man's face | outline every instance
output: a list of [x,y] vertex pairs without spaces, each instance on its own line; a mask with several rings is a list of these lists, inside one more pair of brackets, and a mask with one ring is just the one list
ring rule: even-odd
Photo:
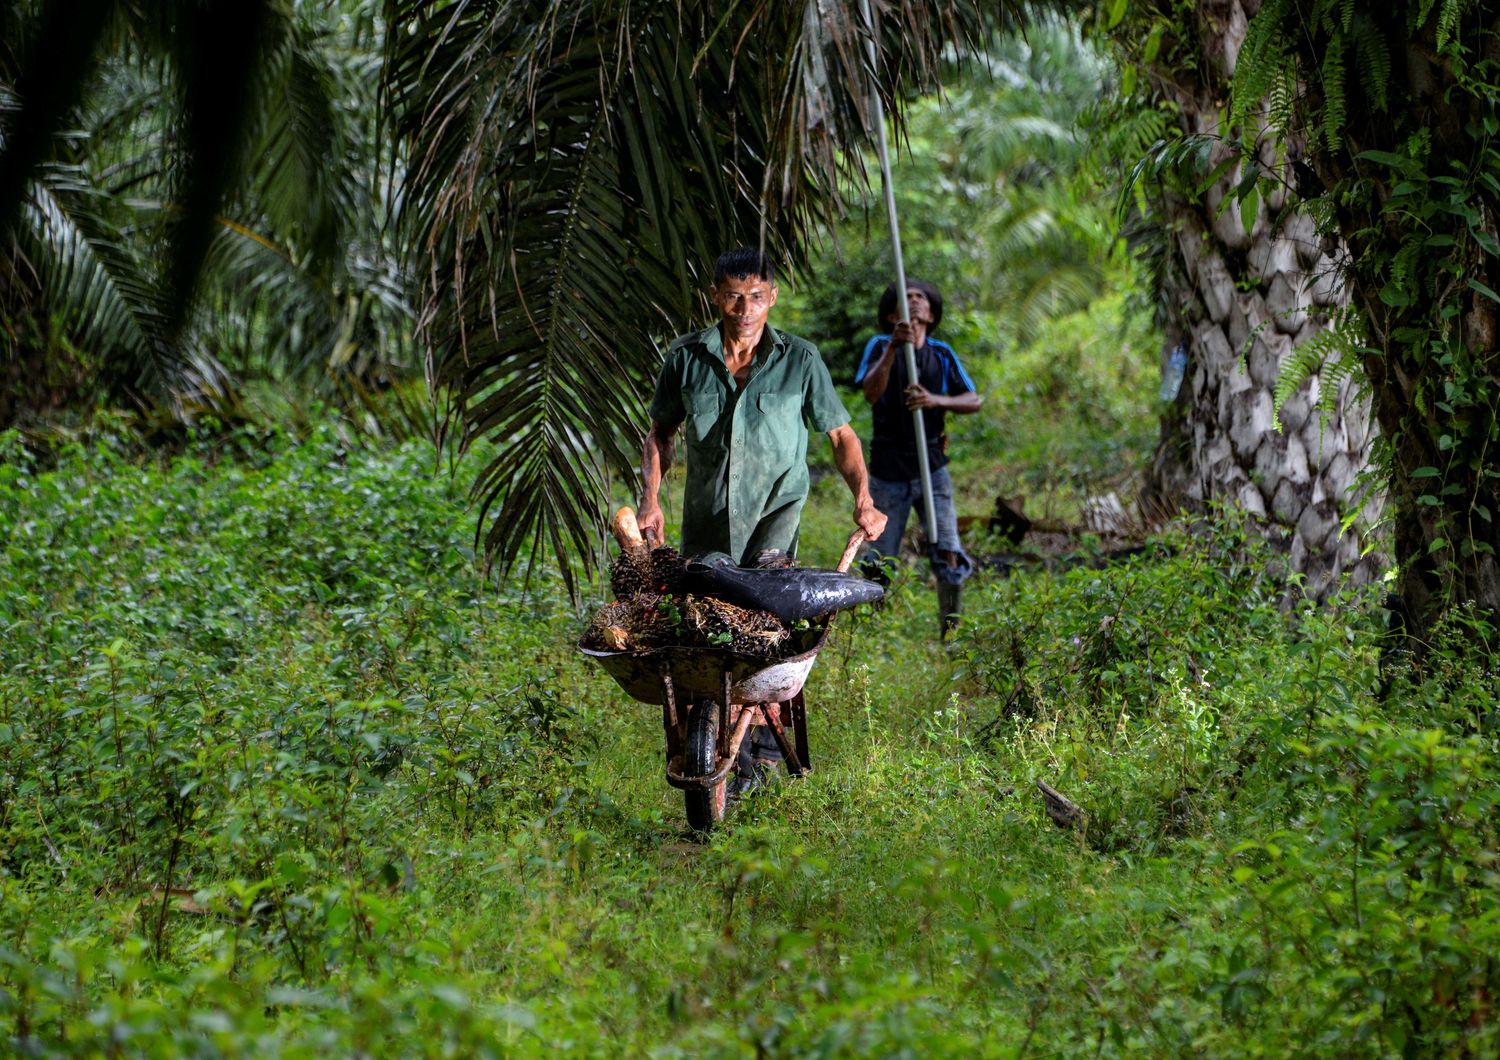
[[733,337],[750,337],[756,335],[764,326],[771,308],[777,302],[778,290],[775,284],[759,277],[730,277],[711,288],[711,296],[721,312],[726,335]]
[[[928,297],[919,289],[909,287],[907,291],[907,299],[909,319],[914,323],[921,323],[925,325],[930,325],[932,321],[932,309]],[[892,325],[899,322],[900,318],[898,314],[892,314],[888,319]]]

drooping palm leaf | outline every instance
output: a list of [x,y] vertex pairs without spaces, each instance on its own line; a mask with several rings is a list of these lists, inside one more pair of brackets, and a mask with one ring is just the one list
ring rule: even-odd
[[[25,120],[7,120],[0,131],[0,236],[11,228],[20,209],[24,191],[38,169],[49,157],[49,141],[79,100],[96,59],[95,46],[114,16],[115,0],[79,0],[75,3],[42,4],[17,2],[8,4],[0,22],[6,44],[0,51],[0,78],[25,104]],[[12,112],[19,119],[19,107]]]
[[969,79],[950,106],[953,136],[960,152],[954,166],[969,180],[1006,183],[1037,183],[1076,170],[1089,145],[1078,127],[1079,117],[1097,104],[1105,89],[1107,64],[1099,48],[1082,38],[1077,24],[1059,17],[1038,17],[1024,34],[997,34],[974,61],[988,76]]
[[1047,185],[1035,188],[1012,188],[988,219],[984,230],[990,267],[987,281],[994,304],[1003,307],[1009,332],[1022,343],[1034,340],[1047,320],[1085,308],[1107,288],[1105,264],[1114,242],[1106,224],[1107,213],[1102,204],[1076,201],[1065,186]]
[[[240,53],[241,120],[213,130],[218,143],[203,145],[204,103],[185,108],[181,100],[223,73],[204,69],[216,56],[189,55],[191,42],[223,31],[224,25],[193,0],[120,5],[99,44],[102,60],[69,118],[69,132],[51,137],[52,159],[27,188],[24,210],[29,226],[12,245],[35,275],[32,314],[63,321],[71,339],[99,369],[105,393],[197,407],[246,375],[287,379],[365,408],[365,393],[410,372],[400,364],[410,349],[412,310],[385,218],[385,189],[376,116],[380,49],[379,0],[340,4],[336,11],[269,0],[247,7],[257,24],[253,53]],[[43,19],[49,4],[34,0],[3,24],[14,32],[0,48],[0,135],[31,120],[6,86],[18,76],[17,41]],[[199,224],[189,216],[212,205],[211,215],[193,253],[198,266],[184,265],[184,234]],[[191,273],[200,295],[185,303],[185,273]],[[225,180],[201,173],[202,166],[233,169]]]
[[968,202],[984,208],[969,222],[982,238],[970,240],[984,305],[996,314],[1002,337],[1023,342],[1033,340],[1049,319],[1083,309],[1109,288],[1108,269],[1116,241],[1101,192],[1102,176],[1081,120],[1097,109],[1106,91],[1106,64],[1098,46],[1083,38],[1075,21],[1039,16],[1024,34],[996,34],[974,61],[982,75],[964,79],[943,106],[922,107],[913,130],[931,143],[943,169]]
[[[608,472],[631,474],[644,424],[643,400],[667,337],[705,319],[702,294],[714,256],[736,243],[760,243],[793,266],[805,260],[813,227],[840,211],[839,183],[861,178],[856,147],[866,138],[864,31],[856,6],[846,0],[769,0],[728,6],[696,0],[566,0],[562,3],[388,0],[389,43],[386,80],[392,129],[408,162],[401,179],[401,219],[422,278],[422,326],[432,384],[446,393],[464,445],[486,438],[496,452],[474,485],[485,552],[505,566],[549,546],[570,586],[579,560],[586,569],[600,542]],[[976,33],[983,21],[975,6],[905,0],[882,9],[880,82],[889,107],[936,76],[943,43]]]
[[126,237],[108,218],[107,206],[80,170],[53,164],[40,170],[14,233],[16,251],[31,264],[45,294],[54,306],[65,307],[73,340],[88,349],[112,351],[111,366],[115,385],[128,392],[170,394],[216,394],[221,390],[225,374],[217,361],[201,350],[174,341],[160,289]]

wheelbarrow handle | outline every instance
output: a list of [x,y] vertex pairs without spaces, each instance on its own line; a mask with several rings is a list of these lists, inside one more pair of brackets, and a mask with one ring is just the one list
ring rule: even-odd
[[854,558],[860,547],[867,539],[865,531],[861,528],[856,528],[852,533],[836,569],[842,573],[846,573],[852,564]]

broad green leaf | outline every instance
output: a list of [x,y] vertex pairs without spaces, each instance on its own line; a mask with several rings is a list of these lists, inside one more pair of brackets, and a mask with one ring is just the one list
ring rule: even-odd
[[1408,157],[1381,150],[1367,150],[1359,153],[1356,157],[1411,174],[1420,173],[1420,167],[1414,160]]
[[1500,256],[1500,243],[1493,234],[1478,227],[1473,227],[1471,231],[1472,236],[1484,251],[1491,256]]
[[1411,304],[1411,298],[1408,293],[1392,284],[1387,284],[1379,291],[1379,297],[1382,302],[1394,308],[1400,308]]
[[1490,287],[1481,282],[1477,278],[1470,277],[1467,282],[1469,287],[1493,301],[1500,303],[1500,295]]
[[1241,222],[1247,235],[1251,234],[1257,220],[1260,203],[1260,195],[1258,187],[1252,186],[1249,190],[1241,199],[1239,207],[1241,214]]
[[1238,159],[1236,155],[1230,155],[1215,165],[1199,184],[1197,188],[1197,194],[1201,196],[1217,183],[1234,165]]
[[1143,51],[1142,60],[1147,64],[1153,63],[1156,59],[1161,47],[1165,25],[1161,20],[1154,22]]

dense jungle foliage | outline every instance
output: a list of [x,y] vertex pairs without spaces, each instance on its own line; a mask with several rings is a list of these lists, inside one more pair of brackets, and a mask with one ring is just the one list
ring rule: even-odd
[[[24,1],[0,11],[0,257],[0,427],[0,531],[0,1052],[31,1056],[555,1056],[1490,1055],[1500,1053],[1495,616],[1458,602],[1426,628],[1420,657],[1387,630],[1381,594],[1399,580],[1492,574],[1493,349],[1496,163],[1491,15],[1470,0],[1413,0],[1381,13],[1349,3],[1111,0],[1078,25],[1026,7],[885,6],[878,34],[911,267],[950,296],[944,328],[987,399],[980,414],[950,420],[960,512],[981,518],[1004,496],[1044,523],[1077,526],[1090,497],[1128,492],[1159,435],[1158,265],[1175,237],[1151,197],[1200,194],[1214,150],[1244,168],[1226,207],[1254,220],[1291,171],[1331,242],[1348,235],[1364,303],[1290,370],[1413,382],[1392,424],[1432,444],[1418,465],[1388,455],[1423,562],[1315,607],[1256,524],[1229,510],[1184,513],[1120,556],[1086,533],[1049,548],[969,534],[979,563],[956,640],[941,645],[926,570],[903,568],[882,607],[839,617],[808,683],[814,773],[749,795],[711,838],[687,831],[681,797],[664,783],[660,710],[631,701],[574,649],[603,589],[587,564],[606,502],[629,500],[641,392],[663,337],[703,312],[700,270],[723,245],[764,236],[792,268],[774,323],[814,337],[846,388],[888,269],[864,144],[862,40],[849,4],[756,5],[742,27],[709,2],[200,4]],[[1246,61],[1222,130],[1173,138],[1160,65],[1199,62],[1191,43],[1226,35],[1238,10]],[[849,529],[849,496],[816,438],[802,559],[830,566]],[[1069,827],[1054,824],[1038,780],[1083,808]],[[1390,70],[1433,74],[1443,97],[1380,76]],[[66,62],[37,64],[36,40],[69,41]],[[869,407],[851,390],[844,397],[867,439]]]
[[[27,0],[0,11],[0,401],[0,423],[7,426],[84,409],[97,400],[141,410],[149,423],[172,426],[208,412],[222,420],[254,419],[280,407],[284,392],[336,401],[357,413],[370,391],[418,377],[409,282],[397,263],[397,243],[387,225],[391,160],[378,129],[382,27],[372,0],[327,4],[282,4],[205,8],[201,5],[48,4]],[[47,105],[63,105],[58,135],[47,141]],[[402,418],[388,416],[369,428],[403,428]]]
[[[649,1053],[656,1055],[962,1055],[1488,1051],[1495,1048],[1496,792],[1493,659],[1474,656],[1462,615],[1448,627],[1429,677],[1380,666],[1381,625],[1370,597],[1286,613],[1276,561],[1229,521],[1182,525],[1123,565],[980,575],[952,654],[935,644],[931,593],[919,572],[902,576],[882,610],[839,620],[809,684],[815,774],[747,798],[712,842],[695,842],[661,773],[659,712],[627,700],[571,648],[583,621],[554,578],[497,582],[476,575],[463,482],[436,470],[428,446],[349,447],[336,432],[204,435],[173,458],[154,456],[106,429],[39,460],[13,433],[4,439],[0,516],[9,527],[0,577],[0,1035],[21,1054],[223,1055]],[[811,561],[830,563],[847,517],[841,485],[823,478],[808,520]],[[1088,809],[1083,829],[1055,829],[1031,784],[1044,778]],[[1039,397],[1008,412],[1017,431],[1077,409]],[[1037,364],[980,369],[1020,389]],[[1020,470],[1029,444],[1019,436],[998,454]]]

